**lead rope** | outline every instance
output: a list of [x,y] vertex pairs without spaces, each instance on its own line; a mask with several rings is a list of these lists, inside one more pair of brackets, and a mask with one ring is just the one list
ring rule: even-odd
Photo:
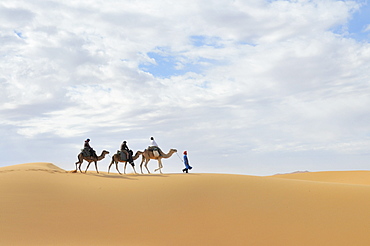
[[176,153],[177,155],[181,161],[182,163],[183,161],[182,159],[177,152]]

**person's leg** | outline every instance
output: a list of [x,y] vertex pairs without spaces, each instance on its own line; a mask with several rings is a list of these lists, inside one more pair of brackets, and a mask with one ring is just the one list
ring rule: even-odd
[[122,156],[122,160],[129,160],[129,152],[126,150],[122,150],[122,153],[124,153],[124,156]]
[[94,151],[93,149],[94,157],[98,159],[98,157],[95,150]]
[[131,149],[128,153],[129,156],[128,160],[129,158],[129,163],[133,164],[131,163],[133,163],[133,158],[132,154],[133,156],[133,152]]

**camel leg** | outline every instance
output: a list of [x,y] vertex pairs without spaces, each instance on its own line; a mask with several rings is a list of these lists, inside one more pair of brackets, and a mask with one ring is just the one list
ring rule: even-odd
[[127,162],[128,161],[124,162],[124,174],[126,174],[126,170]]
[[158,168],[153,170],[155,171],[153,172],[159,171],[157,170],[161,170],[161,163],[159,159],[158,160]]
[[123,173],[120,173],[118,166],[118,163],[120,162],[116,161],[115,163],[116,165],[116,169],[120,175],[121,174]]
[[135,171],[135,166],[133,164],[132,166],[135,174],[137,174],[136,169]]
[[81,168],[82,162],[80,162],[78,168],[80,171],[81,174],[82,172]]
[[162,173],[161,168],[162,170],[163,166],[161,162],[161,159],[158,159],[158,167],[159,168],[155,169],[155,172],[159,170],[162,175]]
[[112,157],[112,160],[108,168],[108,175],[110,170],[110,169],[112,165],[114,162],[114,157]]
[[85,172],[86,173],[91,163],[91,161],[89,161],[86,169]]
[[95,162],[95,167],[98,174],[99,172],[97,166],[97,161],[93,161]]
[[84,159],[80,158],[80,156],[78,156],[78,161],[74,164],[76,164],[76,173],[78,170],[79,169],[82,174],[81,168],[82,162],[83,164],[83,160]]
[[149,175],[150,173],[150,172],[147,166],[147,165],[149,161],[146,161],[145,165],[144,165],[148,172]]
[[110,169],[113,163],[113,159],[108,168],[108,175],[110,170]]
[[142,169],[142,165],[143,165],[145,159],[143,158],[140,164],[141,175],[142,174],[144,174]]

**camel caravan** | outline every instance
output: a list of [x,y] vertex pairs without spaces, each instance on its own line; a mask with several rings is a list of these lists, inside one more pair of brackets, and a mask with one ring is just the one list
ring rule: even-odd
[[[149,174],[151,174],[147,166],[151,159],[158,161],[158,168],[153,171],[158,171],[162,174],[161,170],[163,167],[162,163],[162,159],[171,157],[171,156],[178,151],[175,149],[170,149],[168,153],[164,153],[158,146],[153,137],[151,137],[151,144],[148,148],[143,151],[137,151],[133,156],[133,151],[128,148],[126,140],[122,142],[121,149],[116,152],[112,157],[111,163],[108,168],[108,174],[111,167],[114,163],[116,165],[116,169],[120,175],[121,173],[118,168],[119,162],[124,163],[124,174],[126,174],[126,167],[128,162],[131,165],[136,175],[137,174],[135,167],[134,161],[138,159],[142,155],[142,159],[140,165],[140,170],[142,174],[144,174],[142,168],[143,164]],[[82,174],[81,167],[84,160],[88,162],[85,172],[86,173],[91,163],[94,162],[97,173],[99,173],[97,166],[97,162],[104,159],[110,152],[104,149],[101,154],[98,156],[89,143],[91,139],[87,139],[84,144],[84,149],[82,149],[78,156],[78,160],[75,164],[77,169],[73,172],[78,172],[78,169]]]

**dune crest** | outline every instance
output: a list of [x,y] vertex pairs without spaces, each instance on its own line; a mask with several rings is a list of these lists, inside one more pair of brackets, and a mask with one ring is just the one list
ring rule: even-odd
[[3,167],[0,168],[0,172],[3,171],[28,171],[35,170],[33,171],[39,170],[52,171],[56,171],[65,172],[65,170],[57,166],[52,163],[44,162],[39,162],[35,163],[28,163],[15,165]]
[[370,185],[370,171],[324,171],[322,172],[302,172],[298,173],[282,174],[270,176],[276,178],[280,178],[296,180],[301,180],[319,182],[341,183],[344,184],[368,185]]

